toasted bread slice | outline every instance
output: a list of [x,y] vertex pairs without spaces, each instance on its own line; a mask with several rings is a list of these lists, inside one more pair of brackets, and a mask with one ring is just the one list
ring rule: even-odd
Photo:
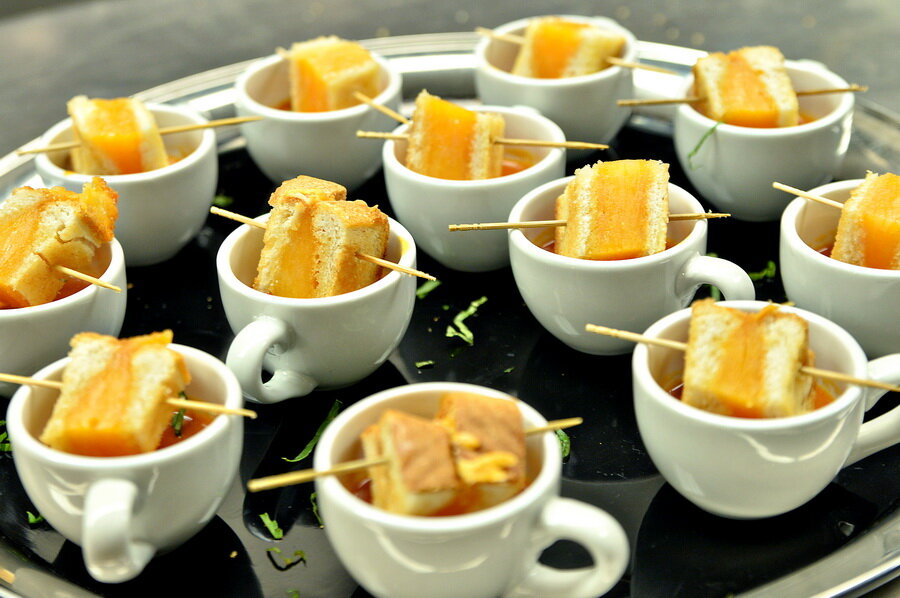
[[684,373],[683,402],[714,413],[747,418],[771,418],[797,415],[813,410],[812,377],[799,371],[803,366],[812,365],[813,355],[808,345],[808,324],[802,317],[780,310],[778,305],[771,305],[756,313],[749,313],[716,305],[711,299],[693,303]]
[[695,104],[697,110],[711,119],[731,125],[766,128],[792,126],[799,124],[799,105],[784,63],[784,57],[777,48],[768,46],[742,48],[727,54],[713,53],[698,60],[693,68],[694,78],[694,95],[705,99]]
[[520,411],[513,401],[462,392],[448,392],[442,397],[436,420],[449,431],[457,471],[462,482],[468,486],[470,495],[468,510],[476,510],[489,507],[504,501],[518,493],[524,488],[526,479],[526,455],[524,430]]
[[357,105],[361,102],[353,96],[355,92],[360,92],[372,99],[379,94],[379,66],[366,49],[357,43],[341,39],[335,36],[328,36],[293,44],[289,52],[290,69],[291,106],[293,111],[314,112],[337,110]]
[[525,42],[518,54],[512,70],[512,74],[540,78],[564,78],[590,74],[604,69],[609,66],[608,58],[619,56],[625,44],[625,38],[615,33],[587,23],[568,21],[558,17],[532,18],[525,32]]
[[890,173],[879,175],[869,172],[861,185],[852,191],[842,210],[832,253],[834,259],[861,266],[884,269],[900,270],[900,176]]
[[75,172],[99,175],[115,175],[139,173],[162,168],[170,163],[154,117],[141,101],[129,98],[107,99],[89,99],[85,96],[76,96],[68,102],[68,112],[72,119],[74,138],[82,143],[71,151],[72,167]]
[[408,515],[431,515],[441,510],[455,500],[461,487],[452,459],[449,434],[441,425],[420,417],[389,409],[382,415],[377,424],[371,426],[361,435],[365,459],[371,459],[387,455],[390,464],[369,468],[373,505],[389,512]]
[[178,397],[191,379],[182,355],[166,347],[172,340],[172,331],[167,331],[120,340],[113,337],[92,333],[80,333],[71,340],[70,361],[63,373],[63,388],[40,438],[42,442],[57,450],[80,455],[109,457],[131,455],[152,451],[157,447],[174,411],[166,403],[168,398]]
[[432,95],[424,90],[417,96],[412,124],[410,128],[406,158],[406,166],[415,172],[431,177],[454,180],[476,180],[497,177],[502,174],[503,147],[493,141],[504,135],[505,123],[502,115],[472,111]]
[[0,206],[0,308],[24,307],[46,303],[55,298],[68,277],[57,270],[55,266],[64,266],[88,274],[96,251],[102,245],[112,240],[117,212],[117,194],[109,188],[102,179],[96,178],[85,185],[81,195],[57,186],[49,189],[17,188]]
[[567,222],[567,226],[555,228],[556,253],[570,257],[595,260],[620,260],[650,255],[665,250],[668,218],[668,165],[659,161],[643,160],[622,160],[602,162],[576,170],[574,177],[556,203],[556,218]]

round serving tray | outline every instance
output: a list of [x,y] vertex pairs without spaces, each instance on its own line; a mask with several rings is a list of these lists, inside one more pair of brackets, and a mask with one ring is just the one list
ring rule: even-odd
[[[1,595],[44,596],[195,596],[198,585],[207,596],[365,596],[336,559],[315,514],[311,484],[251,495],[243,490],[247,479],[311,466],[311,458],[288,464],[306,445],[336,400],[345,407],[383,388],[419,381],[455,380],[492,386],[520,397],[550,419],[581,415],[587,423],[570,431],[572,450],[563,467],[562,494],[605,508],[624,525],[633,551],[629,570],[610,596],[831,596],[858,595],[900,575],[900,446],[885,450],[846,469],[813,501],[786,515],[761,521],[732,521],[709,515],[682,498],[658,475],[639,438],[631,402],[630,356],[594,357],[571,351],[543,330],[524,306],[509,269],[487,274],[467,274],[447,270],[423,254],[418,267],[437,276],[444,284],[417,301],[411,325],[399,348],[376,373],[348,389],[321,391],[276,405],[253,406],[261,417],[247,423],[240,473],[216,517],[200,534],[173,552],[156,557],[138,579],[119,585],[99,585],[84,570],[80,550],[44,523],[28,524],[27,511],[35,511],[19,483],[10,454],[0,455],[0,570],[14,573],[15,582],[0,586]],[[215,275],[214,254],[234,224],[211,216],[198,236],[172,260],[156,266],[129,269],[128,309],[122,336],[172,327],[177,341],[223,357],[233,337],[222,311]],[[473,48],[478,38],[471,32],[381,38],[362,42],[389,59],[404,75],[404,100],[411,100],[420,89],[458,100],[475,101]],[[866,169],[900,171],[900,119],[862,100],[857,103],[851,149],[839,178],[859,178]],[[246,154],[238,128],[217,130],[220,159],[219,193],[234,201],[228,208],[253,216],[267,211],[266,199],[275,185],[261,174]],[[187,105],[213,119],[234,115],[232,83],[250,61],[198,74],[138,93],[142,100]],[[666,111],[637,112],[607,152],[588,157],[583,163],[603,158],[655,158],[670,162],[673,182],[691,189],[675,158]],[[777,259],[778,223],[713,222],[710,226],[709,249],[752,272]],[[702,51],[640,41],[640,60],[686,73]],[[0,190],[4,198],[14,186],[41,186],[31,158],[11,154],[0,159]],[[454,316],[482,295],[488,299],[467,322],[476,337],[474,347],[443,334]],[[673,76],[636,70],[635,81],[640,96],[659,96],[676,87]],[[543,561],[558,567],[578,567],[588,558],[577,546],[562,542],[545,551]],[[390,212],[381,174],[351,194]],[[759,299],[786,300],[778,276],[756,282]],[[284,530],[284,538],[275,542],[259,518],[265,512]],[[880,411],[898,402],[895,394],[880,401]]]

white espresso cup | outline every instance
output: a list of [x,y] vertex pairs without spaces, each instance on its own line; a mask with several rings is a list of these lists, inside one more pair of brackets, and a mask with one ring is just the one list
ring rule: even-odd
[[[165,167],[141,173],[103,176],[108,185],[119,194],[116,236],[125,252],[127,266],[139,266],[155,264],[171,258],[191,240],[202,228],[215,195],[218,167],[215,134],[211,129],[163,135],[167,153],[178,160]],[[67,169],[67,150],[38,154],[35,160],[35,167],[45,184],[62,186],[78,193],[95,175],[75,173]],[[209,122],[194,111],[181,107],[147,104],[160,128]],[[66,119],[50,129],[42,139],[48,145],[72,140],[71,119]]]
[[[174,548],[201,530],[216,512],[236,474],[241,454],[243,422],[241,417],[219,415],[203,430],[173,445],[147,453],[117,457],[95,457],[70,454],[47,447],[39,439],[59,394],[55,389],[23,386],[13,397],[7,413],[7,422],[17,472],[30,499],[49,523],[66,538],[81,546],[86,567],[91,576],[101,582],[119,583],[136,577],[156,553]],[[240,385],[225,365],[207,353],[174,343],[171,348],[183,355],[193,380],[185,390],[189,398],[238,408],[243,404]],[[38,379],[60,380],[68,358],[52,363],[34,375]]]
[[[99,279],[123,289],[121,293],[90,284],[73,294],[44,304],[22,308],[0,309],[0,372],[28,376],[47,364],[63,357],[67,354],[71,337],[79,332],[88,331],[117,336],[124,320],[127,301],[127,288],[124,253],[121,246],[116,239],[98,249],[97,258],[107,266]],[[11,396],[19,386],[0,382],[0,396]]]
[[[219,249],[216,262],[221,296],[228,321],[236,336],[228,352],[226,363],[235,373],[249,399],[261,403],[272,403],[308,394],[317,388],[327,389],[346,386],[365,378],[382,364],[399,343],[410,321],[415,298],[416,278],[392,270],[370,285],[348,293],[325,298],[284,298],[258,291],[251,286],[256,274],[265,231],[244,224],[230,234]],[[393,219],[389,219],[390,235],[385,259],[409,268],[416,266],[416,249],[412,236]],[[264,384],[261,379],[263,369],[273,373],[272,377]],[[257,218],[257,222],[266,223],[267,214]]]
[[[520,494],[498,505],[474,513],[443,517],[420,517],[388,513],[354,496],[335,475],[316,478],[318,503],[328,537],[343,564],[364,588],[374,595],[395,598],[427,596],[431,598],[521,596],[589,597],[603,594],[618,581],[629,559],[626,535],[617,521],[598,508],[570,499],[559,497],[562,454],[555,433],[546,433],[527,436],[528,470],[533,479]],[[314,468],[323,471],[352,458],[359,447],[359,435],[388,408],[430,418],[436,414],[441,396],[448,392],[470,392],[490,397],[517,400],[504,393],[476,385],[447,382],[433,382],[396,387],[373,395],[345,410],[329,425],[319,442],[314,457]],[[592,567],[562,572],[542,565],[537,560],[542,550],[561,538],[581,543],[594,560]],[[546,424],[546,420],[530,406],[518,401],[526,429]]]
[[[639,344],[632,358],[633,390],[638,427],[647,451],[665,479],[686,498],[705,510],[718,515],[740,519],[769,517],[785,513],[809,501],[828,485],[840,469],[900,441],[900,409],[895,409],[863,425],[864,412],[886,391],[846,385],[833,402],[808,413],[786,418],[750,419],[720,415],[687,405],[670,395],[665,388],[683,372],[683,352]],[[844,329],[822,317],[797,308],[781,307],[809,321],[809,341],[818,368],[896,384],[900,381],[900,354],[890,355],[868,363],[862,349]],[[645,331],[645,336],[686,341],[691,309],[685,309],[663,318]],[[764,302],[726,302],[722,305],[754,313],[771,304]]]
[[[703,197],[721,211],[730,213],[736,218],[748,221],[772,221],[778,218],[790,199],[784,192],[772,188],[772,182],[777,181],[803,189],[808,189],[829,181],[840,166],[849,146],[854,100],[852,92],[798,97],[801,115],[812,118],[810,122],[790,127],[758,128],[721,124],[705,116],[687,103],[677,108],[674,125],[674,141],[678,159],[687,176]],[[847,87],[847,82],[818,63],[811,61],[787,61],[786,66],[795,90]],[[689,77],[680,93],[687,96],[692,94],[693,77]]]
[[[254,62],[235,82],[235,105],[238,116],[260,116],[263,121],[247,123],[241,126],[248,150],[255,163],[273,182],[291,179],[301,173],[332,181],[339,181],[350,190],[360,186],[380,168],[380,144],[374,140],[357,138],[358,130],[388,132],[396,126],[395,121],[364,103],[344,109],[320,112],[298,112],[275,108],[290,98],[288,61],[277,54]],[[381,57],[372,53],[380,68],[380,84],[382,91],[373,99],[376,103],[398,110],[401,97],[401,75]]]
[[[585,325],[589,323],[634,331],[643,329],[662,316],[687,306],[700,284],[716,285],[728,299],[754,299],[755,290],[749,277],[738,265],[723,259],[706,256],[707,220],[670,222],[668,226],[668,237],[675,245],[655,255],[623,260],[588,260],[562,256],[536,245],[545,237],[550,242],[549,229],[521,229],[508,231],[512,270],[519,290],[528,308],[545,329],[574,350],[597,355],[623,354],[632,350],[632,342],[585,331]],[[510,223],[554,219],[556,199],[574,177],[567,177],[546,184],[525,195],[515,206],[509,216]],[[669,208],[671,213],[700,213],[704,211],[699,202],[682,188],[669,183]]]
[[[900,271],[865,267],[846,263],[823,255],[820,250],[833,245],[840,216],[839,209],[797,197],[789,204],[781,218],[780,251],[781,276],[787,296],[798,306],[830,319],[850,332],[871,358],[900,351]],[[832,183],[812,190],[811,192],[843,203],[849,198],[850,192],[862,183],[862,178]]]
[[[634,95],[631,69],[613,65],[589,75],[552,79],[545,79],[515,75],[510,73],[521,45],[490,37],[483,37],[475,47],[475,80],[478,96],[486,103],[506,106],[521,105],[532,107],[560,126],[568,139],[604,143],[609,142],[618,132],[630,116],[630,109],[616,105],[616,100],[630,98]],[[563,15],[566,20],[587,23],[623,36],[626,41],[620,59],[637,63],[637,40],[631,32],[609,18]],[[532,18],[527,18],[508,23],[494,29],[497,34],[523,35]]]
[[[533,165],[516,173],[482,180],[449,180],[423,175],[408,168],[405,164],[407,141],[386,141],[383,150],[384,175],[389,199],[398,220],[409,229],[422,249],[446,267],[467,272],[481,272],[499,269],[509,265],[509,256],[505,231],[448,231],[449,224],[493,222],[504,221],[512,207],[521,196],[537,186],[563,176],[565,168],[565,149],[533,147],[526,150],[537,159]],[[475,111],[501,114],[506,122],[506,137],[534,139],[562,142],[566,140],[559,127],[530,108],[516,107],[478,106]],[[403,125],[394,132],[402,134],[408,132],[408,125]]]

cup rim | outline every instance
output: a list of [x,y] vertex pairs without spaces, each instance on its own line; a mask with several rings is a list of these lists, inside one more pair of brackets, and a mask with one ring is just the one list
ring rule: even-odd
[[[342,507],[353,512],[359,517],[384,527],[403,532],[424,532],[435,533],[468,531],[492,524],[521,512],[550,489],[561,474],[561,453],[556,436],[545,434],[542,440],[544,453],[540,472],[520,493],[497,505],[471,513],[438,517],[403,515],[387,512],[355,496],[333,475],[317,480],[321,487],[320,493],[327,492],[330,498],[340,503]],[[498,390],[474,384],[454,382],[426,382],[405,385],[380,391],[359,401],[340,414],[326,429],[316,448],[313,465],[318,469],[326,469],[333,465],[330,452],[345,423],[368,411],[377,409],[378,405],[389,402],[391,398],[432,391],[451,392],[469,392],[486,396],[514,400],[519,407],[526,424],[541,425],[546,424],[546,419],[532,407],[517,398]]]
[[[593,272],[613,271],[650,265],[667,260],[678,253],[693,250],[695,245],[707,234],[707,220],[696,220],[688,234],[676,244],[662,251],[651,255],[619,260],[591,260],[564,256],[543,249],[534,244],[520,229],[509,229],[509,237],[514,246],[529,257],[550,265]],[[576,176],[573,175],[551,181],[532,190],[516,202],[509,215],[508,222],[522,222],[522,212],[541,196],[555,189],[561,191]],[[669,193],[681,193],[691,203],[696,204],[699,212],[703,212],[702,206],[692,194],[676,184],[669,182]]]
[[[372,108],[364,103],[341,109],[318,112],[298,112],[270,107],[258,101],[249,94],[246,87],[251,78],[285,60],[281,55],[275,54],[259,59],[248,66],[237,78],[234,85],[236,96],[236,103],[257,114],[271,120],[296,123],[311,122],[319,123],[359,117]],[[388,82],[384,89],[372,99],[377,103],[385,105],[393,98],[399,96],[401,85],[401,75],[391,67],[387,60],[376,52],[369,50],[372,57],[377,62],[382,73],[387,74]]]
[[[115,471],[131,467],[135,468],[156,465],[181,458],[187,452],[216,441],[231,425],[230,418],[239,416],[219,415],[207,426],[195,434],[170,446],[135,455],[104,457],[71,454],[47,446],[29,432],[24,425],[23,413],[34,389],[28,386],[22,386],[13,395],[7,412],[7,426],[16,451],[27,450],[33,458],[59,466],[68,467],[88,467],[98,472]],[[214,371],[222,380],[226,388],[224,406],[231,408],[242,408],[243,397],[239,383],[233,373],[220,361],[208,353],[186,345],[171,343],[168,347],[182,354],[186,359],[189,368],[198,362]],[[33,377],[40,379],[60,380],[64,368],[70,360],[69,356],[53,362],[39,370]]]
[[[836,107],[823,116],[809,122],[793,126],[765,128],[734,125],[716,121],[702,114],[688,103],[679,104],[676,113],[676,125],[679,120],[691,121],[699,126],[710,129],[716,125],[718,131],[726,132],[739,137],[758,138],[768,138],[797,135],[829,128],[852,111],[855,100],[852,93],[843,93]],[[824,80],[825,84],[836,88],[849,86],[847,81],[818,63],[807,60],[786,60],[785,65],[789,74],[797,72],[815,75]],[[685,96],[693,86],[693,73],[685,75],[682,88]]]
[[[812,201],[798,196],[788,204],[781,217],[781,237],[792,249],[805,259],[812,260],[824,267],[828,267],[847,274],[860,275],[879,279],[892,280],[900,279],[900,270],[894,270],[862,266],[848,263],[823,255],[811,247],[800,237],[797,226],[800,217]],[[809,193],[827,196],[828,193],[850,191],[860,185],[865,179],[850,179],[834,182],[814,188]]]
[[[564,158],[564,148],[549,148],[545,156],[527,168],[515,173],[485,179],[467,180],[444,179],[426,175],[413,171],[397,158],[395,148],[397,143],[393,140],[386,140],[382,149],[384,168],[389,169],[404,177],[420,184],[428,184],[456,190],[485,190],[509,184],[514,184],[534,175],[540,170],[548,168],[559,159]],[[479,105],[471,108],[477,112],[487,112],[524,117],[549,128],[552,133],[546,140],[565,142],[565,135],[558,125],[531,108],[514,106]],[[405,134],[411,123],[397,125],[391,134]]]
[[[101,292],[115,292],[107,289],[102,289],[95,285],[89,283],[86,287],[64,298],[52,300],[46,303],[25,307],[0,309],[0,321],[16,318],[25,318],[46,312],[63,309],[67,306],[78,302],[95,300],[94,294]],[[110,261],[106,269],[98,278],[104,282],[113,283],[118,275],[125,272],[125,258],[123,249],[117,239],[113,238],[109,243],[110,253]]]
[[[517,75],[494,66],[487,59],[486,54],[489,47],[495,40],[485,35],[475,46],[474,53],[476,69],[490,74],[509,83],[515,83],[521,85],[532,85],[537,88],[557,89],[591,84],[616,77],[624,71],[624,67],[613,65],[594,73],[570,77],[547,79]],[[553,16],[567,20],[594,24],[602,29],[615,31],[625,38],[626,42],[621,59],[632,62],[637,60],[637,38],[633,33],[611,18],[599,16],[571,15],[536,15],[509,22],[494,28],[495,33],[506,33],[523,31],[532,19],[548,16]]]
[[[157,179],[178,173],[191,167],[213,153],[216,147],[215,134],[212,129],[200,130],[201,137],[197,147],[185,157],[169,165],[156,169],[139,173],[110,175],[100,175],[77,173],[59,167],[51,160],[48,153],[38,154],[35,158],[35,167],[44,179],[45,174],[54,179],[85,183],[96,177],[102,178],[114,189],[119,185],[139,183]],[[204,124],[210,121],[195,111],[182,107],[152,103],[145,103],[146,107],[156,116],[159,113],[184,117],[193,124]],[[46,146],[54,143],[56,138],[72,128],[72,118],[66,118],[52,126],[42,137],[42,141]]]
[[[327,307],[340,305],[354,301],[361,300],[386,288],[399,284],[402,276],[409,276],[392,269],[378,280],[362,288],[335,296],[316,298],[292,298],[273,295],[259,291],[244,283],[236,276],[230,265],[231,256],[238,241],[257,228],[243,224],[229,234],[219,248],[216,258],[216,266],[220,280],[233,290],[251,301],[258,302],[262,301],[269,304],[285,307]],[[388,216],[389,228],[389,238],[394,237],[400,242],[401,248],[399,264],[412,269],[416,263],[416,246],[412,235],[398,222]],[[254,218],[256,222],[265,223],[270,216],[270,212]]]
[[[660,386],[649,370],[649,346],[640,342],[633,352],[632,369],[635,382],[644,388],[646,396],[669,411],[702,424],[738,431],[778,431],[814,425],[838,415],[863,397],[862,388],[850,384],[829,404],[807,413],[788,417],[751,419],[712,413],[686,404],[676,399]],[[804,318],[810,323],[837,337],[854,358],[848,373],[858,377],[866,377],[867,359],[860,346],[846,330],[826,318],[802,309],[786,305],[779,308]],[[672,338],[661,334],[677,324],[681,324],[690,318],[691,308],[687,307],[663,317],[648,327],[643,335],[653,337]],[[772,303],[763,301],[734,300],[716,302],[721,306],[756,312]]]

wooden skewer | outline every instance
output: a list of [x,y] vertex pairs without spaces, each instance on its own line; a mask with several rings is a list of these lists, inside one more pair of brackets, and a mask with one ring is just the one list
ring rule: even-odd
[[[229,415],[238,415],[254,419],[258,416],[255,411],[239,408],[230,408],[217,404],[179,398],[170,398],[165,401],[170,405],[179,408],[187,408],[195,411],[199,411]],[[52,389],[61,390],[63,386],[62,382],[53,380],[40,379],[16,375],[12,374],[0,373],[0,382],[6,382],[23,385],[35,386]]]
[[[403,266],[399,264],[386,260],[357,252],[356,257],[374,264],[409,275],[418,277],[433,281],[437,279],[431,275],[421,271]],[[250,218],[237,213],[222,209],[211,205],[210,210],[211,213],[264,230],[267,229],[265,225]]]
[[[639,69],[667,74],[678,75],[675,71],[661,67],[632,62],[623,60],[616,57],[610,57],[606,59],[609,64],[626,68]],[[503,34],[495,32],[493,30],[483,27],[476,27],[475,31],[480,34],[491,37],[498,40],[505,41],[519,45],[525,44],[525,38],[521,36],[512,34]]]
[[[689,96],[682,98],[652,99],[624,99],[616,101],[618,106],[646,106],[701,102],[704,98],[697,96]],[[798,97],[823,94],[853,92],[864,92],[868,91],[868,87],[863,85],[853,84],[848,87],[806,90],[794,91]]]
[[[262,120],[262,117],[256,116],[243,116],[216,120],[205,123],[182,125],[163,128],[159,130],[160,135],[165,135],[196,130],[246,123]],[[69,142],[65,142],[39,148],[17,150],[17,155],[24,155],[72,149],[80,145],[81,141],[73,141]]]
[[55,269],[64,274],[91,284],[104,288],[112,290],[118,293],[122,292],[121,288],[115,285],[94,277],[58,264]]
[[[447,225],[450,232],[460,231],[483,230],[514,229],[521,229],[566,226],[567,220],[542,220],[540,221],[510,222],[476,223],[470,224]],[[670,214],[668,220],[670,222],[674,221],[699,220],[730,217],[730,213],[687,213],[683,214]]]
[[364,94],[356,90],[353,94],[355,98],[388,116],[393,119],[403,124],[407,124],[411,121],[401,114],[384,105],[378,103]]
[[[627,331],[591,324],[587,324],[585,329],[590,332],[606,335],[634,342],[664,347],[680,351],[684,351],[688,348],[686,343],[669,339],[651,337]],[[858,378],[843,373],[806,366],[802,366],[799,370],[809,375],[828,380],[881,389],[900,393],[900,386],[873,380]]]
[[[391,461],[388,457],[384,456],[371,459],[362,459],[345,462],[323,471],[308,469],[269,476],[248,481],[247,488],[250,492],[255,492],[308,482],[320,477],[328,475],[335,475],[387,464]],[[583,418],[577,417],[551,421],[545,425],[525,430],[525,434],[529,435],[569,428],[583,423]]]
[[[574,141],[564,141],[560,142],[547,140],[536,140],[501,138],[495,138],[492,142],[504,145],[540,147],[565,148],[572,149],[607,149],[609,145],[586,142]],[[364,138],[396,140],[408,140],[408,135],[404,134],[399,134],[369,131],[357,131],[357,137]]]
[[777,182],[772,183],[773,188],[787,192],[797,196],[839,209],[843,209],[844,205],[841,203],[822,196],[813,194],[806,191]]

